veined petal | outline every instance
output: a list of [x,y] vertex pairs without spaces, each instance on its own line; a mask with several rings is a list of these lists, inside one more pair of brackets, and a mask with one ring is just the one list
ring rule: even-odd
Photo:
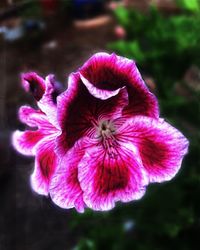
[[57,115],[57,103],[56,99],[59,94],[59,90],[55,87],[56,83],[54,75],[48,75],[45,79],[45,91],[43,95],[38,103],[39,108],[47,115],[48,119],[55,127],[59,128],[58,124]]
[[35,147],[39,141],[43,139],[45,135],[40,131],[23,131],[25,132],[19,131],[15,131],[12,136],[12,144],[16,150],[20,153],[24,155],[35,155]]
[[21,106],[19,110],[19,119],[24,123],[31,127],[36,127],[40,129],[42,134],[47,134],[47,135],[51,134],[58,133],[58,129],[52,125],[49,121],[47,115],[40,111],[41,110],[36,110],[28,106]]
[[52,179],[50,187],[50,195],[52,199],[55,204],[62,208],[71,208],[75,207],[79,212],[84,212],[85,203],[83,201],[83,192],[80,186],[78,179],[78,165],[83,156],[85,151],[85,147],[74,146],[74,147],[70,149],[62,159]]
[[39,107],[47,116],[49,120],[55,127],[59,128],[57,119],[56,100],[56,99],[59,94],[61,90],[61,88],[55,80],[55,79],[54,75],[48,75],[45,79],[45,80],[34,72],[28,72],[30,73],[25,73],[21,75],[22,83],[22,85],[27,92],[31,92],[36,100]]
[[34,72],[27,72],[29,73],[25,73],[21,74],[22,85],[24,88],[26,92],[31,92],[36,100],[39,101],[42,97],[45,91],[45,83],[44,79],[39,76],[39,75]]
[[180,168],[184,156],[188,150],[188,141],[183,134],[166,122],[161,119],[157,120],[150,118],[140,116],[142,117],[136,117],[127,120],[125,124],[119,129],[118,134],[119,132],[118,139],[124,142],[131,141],[138,148],[144,167],[148,173],[151,182],[160,182],[167,181],[173,178],[176,174]]
[[129,95],[129,105],[124,108],[123,112],[123,116],[125,116],[128,118],[135,116],[141,115],[156,118],[154,119],[158,119],[159,117],[159,112],[158,103],[156,98],[152,93],[148,92],[144,89],[141,88],[140,90],[138,87],[137,91],[131,87],[127,87]]
[[45,137],[49,137],[51,135],[56,138],[60,133],[60,132],[61,131],[56,128],[48,121],[48,117],[42,112],[40,110],[36,110],[28,106],[22,106],[19,110],[19,119],[24,123],[33,128],[35,129],[33,130],[21,131],[15,131],[13,134],[12,139],[12,143],[15,149],[20,153],[26,155],[35,155],[36,153],[35,148],[38,143]]
[[80,162],[78,166],[78,177],[81,187],[83,191],[83,199],[87,206],[95,210],[108,210],[112,209],[117,201],[128,202],[134,200],[140,199],[144,195],[145,191],[145,187],[148,183],[148,180],[143,169],[140,158],[137,153],[136,149],[132,143],[122,143],[122,144],[114,148],[114,155],[110,155],[102,146],[98,144],[88,149]]
[[111,97],[107,100],[103,100],[96,98],[89,93],[87,89],[80,80],[79,74],[72,74],[69,79],[69,86],[67,90],[62,94],[58,98],[58,120],[62,131],[62,135],[58,139],[58,149],[60,154],[64,155],[68,149],[72,147],[77,140],[86,135],[92,138],[96,132],[96,128],[99,120],[106,119],[113,119],[117,117],[121,116],[123,108],[127,104],[128,100],[127,95],[126,88],[122,88],[116,96]]
[[49,191],[49,187],[51,179],[55,171],[56,167],[58,163],[58,158],[54,151],[55,147],[55,137],[51,136],[53,137],[45,137],[37,146],[36,151],[35,166],[34,171],[31,176],[31,185],[34,191],[40,194],[44,195],[48,195]]
[[114,53],[110,55],[106,53],[97,53],[90,58],[79,70],[80,74],[90,83],[97,89],[104,90],[114,91],[126,85],[127,89],[129,98],[129,104],[125,107],[124,111],[124,115],[128,116],[137,115],[143,115],[152,117],[157,118],[159,117],[159,110],[157,100],[153,94],[149,91],[138,70],[134,61],[130,60],[126,58],[115,55]]
[[36,110],[33,108],[29,106],[21,106],[18,113],[19,117],[19,120],[25,124],[31,127],[37,127],[43,123],[47,121],[46,116],[41,110]]
[[104,52],[99,52],[101,53],[97,53],[84,63],[84,64],[79,70],[82,76],[86,79],[96,87],[100,89],[111,90],[115,90],[119,88],[124,86],[125,81],[122,81],[122,77],[120,77],[120,72],[118,68],[116,66],[116,62],[117,58],[115,54],[110,55]]
[[92,84],[85,78],[80,74],[80,78],[83,83],[86,87],[90,94],[97,98],[104,100],[105,100],[113,96],[116,96],[119,92],[121,88],[117,89],[112,91],[113,90],[105,90],[96,88],[93,84]]

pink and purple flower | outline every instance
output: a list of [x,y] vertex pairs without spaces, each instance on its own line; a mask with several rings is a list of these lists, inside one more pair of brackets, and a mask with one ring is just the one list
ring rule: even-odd
[[[20,153],[35,155],[35,168],[32,177],[32,185],[35,191],[42,194],[49,194],[55,204],[63,208],[76,208],[79,212],[83,212],[86,206],[94,210],[111,210],[117,201],[126,202],[139,199],[144,195],[147,185],[152,182],[160,182],[167,181],[174,177],[180,168],[182,160],[188,149],[188,140],[176,129],[159,117],[159,110],[156,98],[147,88],[134,62],[128,59],[111,54],[103,53],[97,53],[86,62],[77,72],[70,75],[67,90],[59,95],[55,94],[55,89],[52,76],[48,77],[44,80],[33,73],[22,76],[24,89],[32,92],[38,104],[39,110],[34,110],[24,106],[20,110],[20,117],[21,121],[32,127],[38,127],[35,131],[15,132],[13,139],[13,144]],[[23,108],[27,112],[22,112]]]
[[33,190],[40,194],[48,195],[49,191],[49,184],[52,176],[58,163],[58,158],[54,151],[56,137],[60,134],[60,129],[57,121],[56,112],[57,106],[55,99],[58,94],[59,89],[56,85],[53,75],[47,76],[45,80],[33,72],[29,72],[31,73],[22,74],[21,78],[23,87],[27,92],[31,92],[35,99],[39,108],[40,109],[35,109],[29,106],[22,106],[19,110],[19,117],[20,121],[28,126],[31,130],[21,131],[15,131],[12,138],[13,144],[17,151],[25,155],[31,156],[35,156],[35,167],[33,172],[31,176],[31,183]]

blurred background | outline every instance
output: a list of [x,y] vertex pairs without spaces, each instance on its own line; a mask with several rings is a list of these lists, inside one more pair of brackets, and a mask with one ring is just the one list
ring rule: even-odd
[[[0,208],[0,250],[97,250],[101,249],[120,250],[128,249],[141,250],[163,250],[174,249],[188,250],[197,249],[200,244],[200,0],[132,0],[116,1],[94,0],[6,0],[0,0],[0,155],[1,159],[0,176],[1,203]],[[145,196],[139,201],[126,204],[117,204],[116,208],[111,211],[102,213],[88,210],[82,215],[73,210],[62,210],[55,206],[49,199],[35,194],[30,188],[29,177],[33,170],[34,159],[17,154],[13,149],[10,142],[10,133],[16,129],[24,129],[24,125],[19,122],[17,116],[17,110],[23,104],[33,105],[33,99],[22,90],[19,77],[21,72],[35,71],[44,76],[50,73],[54,73],[58,81],[66,87],[68,74],[76,70],[94,53],[101,51],[115,52],[120,55],[135,59],[140,70],[147,84],[151,90],[159,99],[161,116],[183,132],[190,142],[189,154],[184,160],[181,170],[175,178],[168,183],[150,185]]]

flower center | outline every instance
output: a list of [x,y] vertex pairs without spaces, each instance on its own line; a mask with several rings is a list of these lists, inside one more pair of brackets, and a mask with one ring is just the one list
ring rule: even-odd
[[115,149],[118,144],[116,139],[115,137],[116,129],[112,121],[110,120],[102,120],[104,121],[100,121],[99,123],[98,132],[97,130],[98,137],[100,140],[104,148],[111,158],[116,158],[117,156],[116,150]]

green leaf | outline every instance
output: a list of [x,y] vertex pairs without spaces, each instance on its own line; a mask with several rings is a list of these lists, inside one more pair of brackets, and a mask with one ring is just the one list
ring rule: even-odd
[[114,13],[118,21],[123,26],[127,26],[129,23],[129,11],[125,8],[121,6],[119,7],[115,10],[114,9]]
[[178,0],[177,2],[180,7],[184,9],[189,11],[193,11],[196,12],[200,10],[199,1],[200,0]]

